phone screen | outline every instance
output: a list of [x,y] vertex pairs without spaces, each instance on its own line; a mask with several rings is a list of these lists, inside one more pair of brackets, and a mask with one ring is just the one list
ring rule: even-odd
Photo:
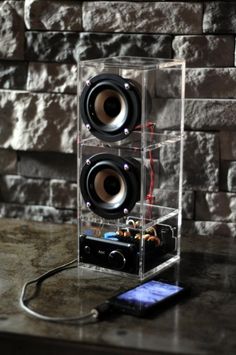
[[178,286],[160,282],[152,280],[148,282],[117,296],[117,299],[123,300],[134,303],[149,306],[154,304],[181,291],[183,288]]
[[158,281],[153,280],[146,283],[140,285],[136,287],[118,295],[115,298],[111,299],[113,304],[119,307],[124,311],[132,310],[132,313],[142,313],[156,305],[160,303],[173,298],[184,291],[184,288],[180,286],[166,283]]

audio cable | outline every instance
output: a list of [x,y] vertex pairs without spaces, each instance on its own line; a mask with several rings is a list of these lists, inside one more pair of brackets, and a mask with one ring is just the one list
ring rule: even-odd
[[110,306],[108,302],[105,302],[90,310],[90,312],[84,315],[72,317],[54,317],[45,315],[38,312],[29,307],[29,301],[31,299],[26,297],[27,288],[31,285],[35,285],[35,292],[42,282],[47,279],[60,272],[68,269],[77,267],[77,265],[73,267],[73,264],[77,264],[78,260],[77,258],[71,261],[50,270],[36,278],[28,281],[23,285],[20,297],[20,305],[22,309],[28,313],[28,314],[41,320],[57,323],[62,323],[82,325],[84,324],[96,322],[98,319],[102,319],[104,315],[110,310]]

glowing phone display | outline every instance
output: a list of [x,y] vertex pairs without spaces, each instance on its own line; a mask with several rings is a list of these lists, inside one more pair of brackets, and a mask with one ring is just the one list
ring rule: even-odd
[[179,285],[171,284],[159,281],[152,280],[119,294],[111,299],[110,298],[110,302],[116,309],[120,309],[122,312],[129,313],[136,315],[145,315],[148,310],[152,309],[157,306],[167,304],[173,300],[177,300],[180,295],[184,293],[186,289]]

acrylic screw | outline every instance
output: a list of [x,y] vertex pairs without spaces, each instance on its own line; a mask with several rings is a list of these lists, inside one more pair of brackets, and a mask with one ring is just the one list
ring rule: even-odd
[[86,161],[86,165],[90,165],[91,163],[91,162],[88,158]]
[[89,80],[87,80],[86,83],[87,86],[91,86],[91,81]]
[[129,91],[130,87],[129,83],[125,83],[124,86],[127,91],[128,89]]
[[124,130],[124,134],[127,135],[129,134],[129,131],[126,127]]
[[87,131],[88,130],[92,129],[90,128],[92,127],[88,124],[86,124]]
[[91,203],[89,202],[87,202],[86,205],[89,209],[91,207]]
[[124,170],[127,171],[129,170],[129,165],[128,164],[124,164]]
[[128,212],[129,212],[127,208],[126,208],[123,210],[124,214],[128,214]]

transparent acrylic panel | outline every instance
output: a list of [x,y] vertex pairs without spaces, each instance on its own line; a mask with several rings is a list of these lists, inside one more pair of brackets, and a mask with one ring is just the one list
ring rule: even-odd
[[163,269],[179,259],[179,243],[181,223],[183,134],[184,61],[126,57],[117,57],[81,62],[79,66],[78,110],[78,213],[79,259],[81,265],[99,270],[130,275],[143,279]]
[[149,225],[143,233],[143,240],[142,261],[142,271],[140,274],[142,279],[146,277],[154,272],[164,268],[168,266],[179,258],[179,243],[178,220],[178,210],[173,210],[169,209],[168,213],[163,213],[163,217],[155,221],[154,220],[150,221]]
[[[183,124],[183,90],[184,82],[183,78],[184,66],[184,62],[177,60],[164,60],[144,58],[128,57],[119,57],[100,60],[94,60],[81,62],[79,66],[78,88],[79,96],[79,111],[81,111],[81,106],[84,106],[84,102],[81,103],[81,97],[85,91],[94,89],[96,91],[97,82],[93,82],[94,78],[103,75],[118,76],[122,78],[122,82],[117,83],[117,90],[120,89],[119,94],[116,95],[112,87],[104,83],[103,95],[97,95],[95,101],[92,97],[87,103],[91,109],[94,118],[98,117],[97,124],[98,129],[110,126],[110,128],[114,127],[118,122],[122,127],[123,131],[128,130],[127,138],[125,134],[120,141],[125,144],[126,138],[132,139],[132,134],[138,131],[149,136],[152,130],[151,124],[154,125],[156,133],[168,129],[171,135],[173,130],[177,131],[181,131]],[[138,102],[134,101],[134,106],[140,105],[140,116],[137,120],[131,132],[128,125],[122,124],[122,111],[125,116],[125,111],[124,107],[133,99],[128,96],[134,94],[134,91],[138,97]],[[120,100],[121,114],[114,117],[111,121],[104,111],[97,109],[97,106],[103,106],[107,98],[107,95],[113,96],[114,100]],[[80,139],[94,138],[94,131],[89,123],[79,119],[79,125]],[[141,134],[139,145],[146,143]],[[112,144],[117,142],[114,138],[109,142]],[[133,113],[132,109],[128,118],[130,119]],[[104,140],[102,136],[99,136],[99,140]]]

